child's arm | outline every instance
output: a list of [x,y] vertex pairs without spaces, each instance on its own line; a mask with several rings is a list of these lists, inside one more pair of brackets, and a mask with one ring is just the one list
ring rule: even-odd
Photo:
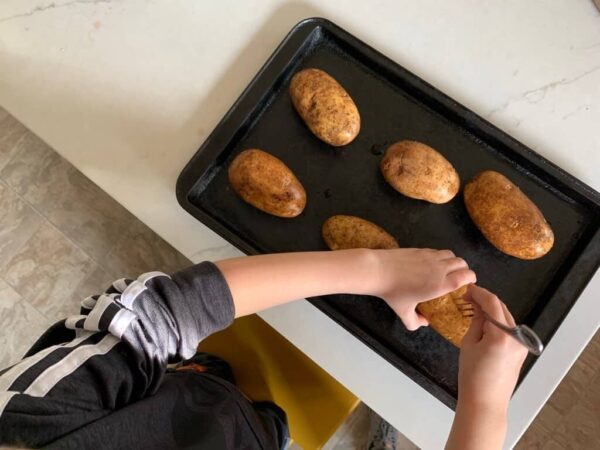
[[506,307],[496,296],[484,289],[474,286],[470,286],[468,293],[475,308],[475,315],[472,325],[462,342],[459,367],[459,395],[456,413],[452,429],[445,450],[458,450],[501,449],[505,438],[507,423],[508,404],[516,384],[521,367],[527,355],[527,350],[515,340],[485,320],[481,314],[479,308],[498,321],[514,326],[514,319]]
[[273,254],[224,260],[216,263],[226,279],[232,294],[237,317],[249,314],[274,306],[302,298],[337,293],[349,293],[378,296],[384,299],[402,319],[407,328],[413,330],[428,322],[414,311],[417,303],[442,295],[459,287],[476,281],[475,275],[468,267],[466,262],[448,250],[414,249],[377,250],[357,249],[331,252]]
[[[168,363],[192,357],[196,351],[198,341],[230,324],[234,317],[234,309],[228,286],[218,268],[213,263],[200,263],[170,276],[157,272],[144,274],[133,280],[121,279],[116,281],[102,294],[89,297],[82,302],[80,313],[58,323],[45,333],[23,359],[9,368],[0,367],[0,445],[11,444],[34,448],[50,446],[58,448],[89,447],[94,440],[94,431],[84,431],[88,425],[95,427],[101,419],[156,392],[162,382]],[[123,432],[113,444],[122,448],[135,448],[139,434]],[[147,424],[160,430],[161,414],[147,418]],[[70,436],[81,432],[78,438]]]

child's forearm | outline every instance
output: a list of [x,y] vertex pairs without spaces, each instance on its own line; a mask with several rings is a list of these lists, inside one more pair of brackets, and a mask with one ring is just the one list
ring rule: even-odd
[[382,297],[398,315],[408,329],[413,330],[428,323],[426,319],[416,313],[416,304],[443,295],[459,287],[476,281],[475,275],[464,260],[455,256],[450,250],[404,249],[382,250],[355,249],[330,252],[309,252],[265,255],[239,258],[217,262],[231,290],[237,317],[257,312],[270,307],[302,298],[339,293],[347,293]]
[[379,272],[378,260],[373,251],[361,249],[330,252],[313,252],[274,254],[238,258],[216,262],[223,274],[230,288],[235,305],[236,317],[247,315],[278,305],[302,298],[337,293],[374,294]]
[[498,405],[493,405],[489,407],[485,407],[472,404],[468,402],[463,402],[459,399],[453,424],[446,446],[446,450],[477,450],[482,449],[497,450],[501,450],[505,438],[507,426],[507,415],[506,408]]

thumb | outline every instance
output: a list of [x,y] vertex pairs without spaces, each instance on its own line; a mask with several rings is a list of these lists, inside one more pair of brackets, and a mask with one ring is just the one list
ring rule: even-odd
[[483,335],[483,328],[485,323],[485,319],[482,314],[475,309],[475,314],[473,318],[470,326],[462,341],[462,345],[470,345],[478,343],[481,339]]
[[428,320],[423,316],[419,314],[414,310],[409,311],[399,316],[404,324],[408,331],[414,331],[423,326],[428,326],[429,324]]

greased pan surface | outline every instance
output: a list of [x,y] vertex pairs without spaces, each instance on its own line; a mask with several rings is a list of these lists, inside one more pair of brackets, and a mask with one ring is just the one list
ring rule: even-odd
[[[304,20],[292,30],[181,173],[177,186],[177,199],[186,210],[247,254],[326,249],[320,234],[322,222],[333,214],[357,215],[384,227],[404,247],[448,248],[467,260],[477,274],[481,285],[497,293],[508,305],[517,321],[531,325],[546,344],[600,264],[600,195],[596,192],[329,21],[317,18]],[[402,139],[421,141],[441,152],[458,170],[462,186],[480,170],[491,169],[503,173],[538,205],[555,232],[555,246],[545,257],[532,261],[519,260],[497,251],[470,221],[460,193],[451,203],[435,205],[401,196],[385,182],[379,171],[379,161],[387,145]],[[410,334],[381,299],[342,295],[309,300],[451,408],[455,406],[457,390],[458,350],[427,327]],[[321,68],[334,77],[351,95],[361,114],[361,132],[351,144],[336,149],[315,138],[295,111],[288,93],[289,80],[296,71],[309,67]],[[263,149],[283,160],[303,184],[307,193],[307,209],[296,219],[281,219],[264,213],[241,201],[229,187],[226,167],[239,152],[252,147]],[[527,359],[524,374],[535,361]]]

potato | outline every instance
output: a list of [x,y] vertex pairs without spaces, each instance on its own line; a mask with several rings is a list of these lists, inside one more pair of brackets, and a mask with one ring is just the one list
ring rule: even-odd
[[399,192],[409,197],[438,204],[446,203],[452,199],[459,190],[460,182],[459,177],[455,169],[442,155],[432,148],[420,142],[405,140],[391,145],[386,151],[380,165],[381,172],[388,183]]
[[464,200],[468,212],[474,222],[488,240],[499,250],[509,255],[526,260],[537,259],[549,252],[554,242],[554,235],[551,228],[538,208],[521,190],[502,174],[494,171],[484,171],[475,176],[464,188]]
[[383,229],[376,224],[355,216],[341,215],[336,215],[327,219],[322,226],[322,235],[325,242],[331,250],[336,250],[358,248],[383,249],[391,249],[399,247],[397,241]]
[[279,217],[290,218],[298,216],[304,210],[306,203],[306,194],[302,185],[290,169],[280,160],[274,156],[259,149],[248,149],[237,155],[230,165],[228,171],[230,184],[238,195],[249,204],[265,212]]
[[361,121],[358,109],[350,96],[338,82],[324,71],[318,69],[310,68],[296,73],[291,81],[289,90],[292,102],[296,110],[313,133],[320,139],[333,146],[343,146],[354,140],[359,133]]
[[472,319],[471,317],[466,317],[456,303],[464,303],[463,297],[468,288],[464,286],[450,293],[432,300],[417,304],[417,311],[428,319],[431,327],[443,337],[459,348],[463,338],[470,326]]

